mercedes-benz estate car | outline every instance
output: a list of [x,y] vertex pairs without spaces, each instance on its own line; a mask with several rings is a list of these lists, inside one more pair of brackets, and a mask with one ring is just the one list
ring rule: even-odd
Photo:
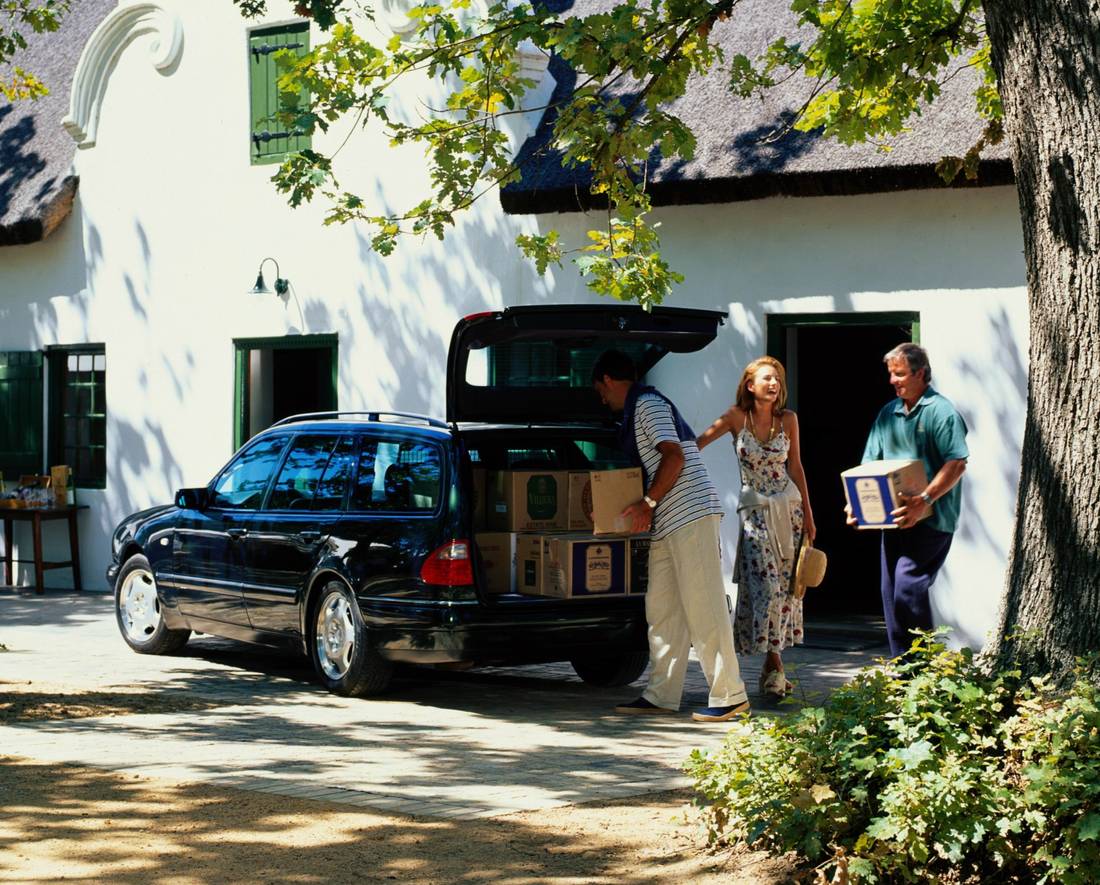
[[193,631],[305,652],[327,689],[343,695],[367,695],[386,689],[395,663],[488,665],[569,661],[583,681],[600,685],[627,684],[643,674],[648,658],[643,595],[566,599],[488,592],[476,544],[474,470],[531,469],[585,470],[628,466],[616,443],[616,426],[590,385],[596,356],[609,346],[627,351],[645,372],[670,352],[696,352],[714,339],[724,316],[714,311],[593,305],[516,307],[465,317],[454,329],[448,359],[446,420],[374,411],[327,413],[286,418],[249,440],[204,487],[180,489],[173,504],[130,515],[114,531],[108,579],[115,589],[117,620],[124,640],[137,652],[160,655],[181,649]]

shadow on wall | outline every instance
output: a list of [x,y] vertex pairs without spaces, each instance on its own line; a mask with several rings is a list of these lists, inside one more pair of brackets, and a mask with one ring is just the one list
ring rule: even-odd
[[[985,404],[993,412],[996,428],[994,433],[1001,441],[1017,443],[1001,447],[996,469],[1008,500],[1015,504],[1020,472],[1020,446],[1026,409],[1028,374],[1025,355],[1021,353],[1013,333],[1007,312],[1002,309],[990,318],[991,336],[995,343],[996,367],[968,358],[959,362],[958,369],[966,379],[972,381],[975,389],[987,389],[992,381],[998,382]],[[1008,538],[998,540],[991,536],[985,520],[967,520],[960,524],[959,536],[965,540],[986,545],[1004,556]],[[978,428],[973,409],[964,403],[957,403],[972,434]]]
[[[454,324],[465,315],[519,302],[505,291],[509,279],[493,272],[494,267],[514,267],[520,260],[514,245],[515,230],[505,230],[506,220],[476,218],[465,219],[459,229],[449,234],[451,244],[422,246],[412,241],[398,245],[410,254],[384,259],[374,254],[364,234],[356,230],[360,261],[369,278],[358,286],[355,301],[339,309],[336,328],[354,328],[357,313],[366,318],[373,345],[387,359],[389,370],[378,373],[373,381],[383,401],[364,403],[360,388],[357,404],[421,413],[443,418],[445,411],[447,353]],[[477,253],[461,247],[468,243],[485,244]],[[388,297],[391,292],[409,293],[404,299]]]

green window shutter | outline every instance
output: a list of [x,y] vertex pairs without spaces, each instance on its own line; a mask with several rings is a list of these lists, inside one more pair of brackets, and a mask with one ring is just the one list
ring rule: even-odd
[[41,473],[43,466],[43,354],[37,351],[27,352],[0,352],[0,472],[7,483],[17,481],[20,475]]
[[106,356],[104,344],[49,347],[49,429],[49,452],[51,465],[63,464],[72,468],[74,485],[83,488],[106,488]]
[[[275,57],[278,51],[289,48],[300,57],[309,52],[309,23],[299,23],[290,25],[253,30],[249,35],[248,51],[250,71],[250,148],[252,165],[281,162],[287,154],[310,148],[311,140],[309,134],[296,134],[292,126],[279,120],[277,116],[281,109],[277,82],[280,72]],[[308,96],[300,95],[295,100],[303,105]]]

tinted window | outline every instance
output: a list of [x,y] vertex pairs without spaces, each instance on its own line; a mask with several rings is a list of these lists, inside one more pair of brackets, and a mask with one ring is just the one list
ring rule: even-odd
[[435,511],[440,501],[442,485],[441,449],[430,444],[407,442],[364,440],[360,453],[351,507],[358,511],[425,512]]
[[344,436],[331,457],[318,485],[318,489],[313,501],[313,510],[338,510],[342,508],[346,488],[355,468],[356,460],[355,442],[353,437]]
[[273,473],[288,439],[287,434],[264,438],[243,451],[218,479],[213,489],[212,507],[225,509],[257,509],[261,504],[264,492]]
[[591,372],[597,358],[605,350],[612,346],[625,352],[633,358],[636,364],[644,364],[647,360],[647,352],[656,349],[644,343],[600,338],[582,341],[563,339],[541,341],[525,338],[470,350],[466,373],[466,383],[473,386],[502,387],[551,387],[590,388],[592,384]]
[[322,476],[327,466],[337,439],[333,435],[317,436],[297,436],[290,448],[269,497],[267,509],[310,509]]

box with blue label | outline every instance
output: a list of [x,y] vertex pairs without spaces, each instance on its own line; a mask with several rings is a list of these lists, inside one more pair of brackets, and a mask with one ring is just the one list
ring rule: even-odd
[[629,588],[629,538],[606,539],[589,536],[563,536],[543,535],[543,558],[544,578],[540,595],[567,598],[626,595]]
[[[919,495],[929,485],[923,461],[919,460],[872,461],[842,472],[841,476],[848,504],[857,522],[857,529],[889,529],[896,528],[891,512],[899,507],[901,495],[912,496]],[[924,518],[931,514],[932,508],[927,508]]]

